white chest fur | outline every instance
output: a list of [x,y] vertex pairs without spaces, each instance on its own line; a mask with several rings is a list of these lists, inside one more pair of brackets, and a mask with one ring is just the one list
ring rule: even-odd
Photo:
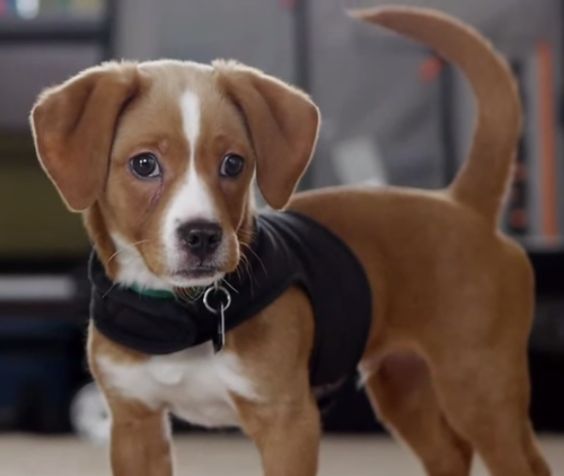
[[235,426],[239,424],[236,410],[232,401],[231,393],[253,400],[258,398],[250,380],[245,377],[240,362],[234,354],[225,351],[215,354],[210,343],[206,343],[199,346],[166,356],[154,356],[139,364],[119,364],[104,356],[99,356],[96,360],[103,374],[104,382],[125,397],[139,400],[153,409],[163,405],[178,416],[192,423],[209,427],[228,426]]

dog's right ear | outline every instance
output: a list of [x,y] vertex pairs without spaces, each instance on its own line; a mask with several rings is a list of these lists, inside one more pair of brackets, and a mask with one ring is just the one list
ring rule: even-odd
[[118,118],[126,103],[135,94],[139,87],[139,75],[135,63],[116,63],[112,62],[88,69],[60,85],[49,89],[42,93],[33,108],[30,119],[37,155],[44,170],[55,185],[68,208],[74,211],[82,211],[88,208],[95,202],[103,188],[106,179],[111,149]]

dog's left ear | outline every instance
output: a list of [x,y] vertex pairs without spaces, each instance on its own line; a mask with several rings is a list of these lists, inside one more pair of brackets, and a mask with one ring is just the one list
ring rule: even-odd
[[226,94],[237,106],[243,114],[247,124],[257,159],[257,179],[259,187],[265,199],[272,208],[281,209],[286,205],[308,165],[312,157],[318,134],[320,119],[319,110],[306,94],[260,71],[235,62],[227,62],[219,60],[213,63],[219,84]]

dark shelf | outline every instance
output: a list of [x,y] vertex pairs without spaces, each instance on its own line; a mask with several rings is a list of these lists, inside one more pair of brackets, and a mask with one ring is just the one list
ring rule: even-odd
[[109,24],[102,18],[90,18],[71,17],[67,18],[59,18],[31,20],[9,19],[0,19],[0,42],[4,43],[24,43],[47,42],[95,42],[110,35]]

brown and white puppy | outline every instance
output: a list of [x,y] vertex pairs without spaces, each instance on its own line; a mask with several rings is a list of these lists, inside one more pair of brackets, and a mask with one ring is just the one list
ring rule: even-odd
[[[533,310],[533,275],[524,251],[495,228],[520,132],[521,113],[517,90],[507,66],[477,33],[445,15],[422,9],[388,8],[355,12],[353,16],[385,26],[427,44],[462,68],[469,78],[478,99],[478,122],[470,157],[451,187],[437,191],[363,187],[332,188],[291,196],[313,153],[319,125],[318,109],[305,94],[261,72],[236,63],[219,61],[209,66],[187,62],[109,63],[90,69],[41,95],[31,115],[39,160],[71,210],[82,212],[88,232],[110,278],[120,285],[172,290],[211,284],[240,265],[249,241],[254,209],[250,186],[254,175],[267,202],[276,209],[288,206],[313,218],[337,234],[352,249],[364,267],[377,302],[368,343],[360,366],[368,393],[383,422],[418,455],[428,475],[468,476],[474,451],[478,452],[494,476],[546,476],[550,472],[538,450],[528,416],[529,386],[526,351]],[[291,288],[263,311],[228,334],[226,349],[215,355],[209,343],[167,356],[146,356],[112,343],[91,327],[89,339],[90,367],[106,397],[112,413],[111,459],[114,475],[169,476],[173,471],[167,415],[170,411],[192,422],[209,426],[238,425],[257,443],[266,475],[308,476],[315,475],[321,423],[308,381],[308,361],[312,345],[314,323],[310,304],[301,289]],[[195,259],[181,239],[181,227],[196,220],[216,223],[215,252],[204,260]]]

